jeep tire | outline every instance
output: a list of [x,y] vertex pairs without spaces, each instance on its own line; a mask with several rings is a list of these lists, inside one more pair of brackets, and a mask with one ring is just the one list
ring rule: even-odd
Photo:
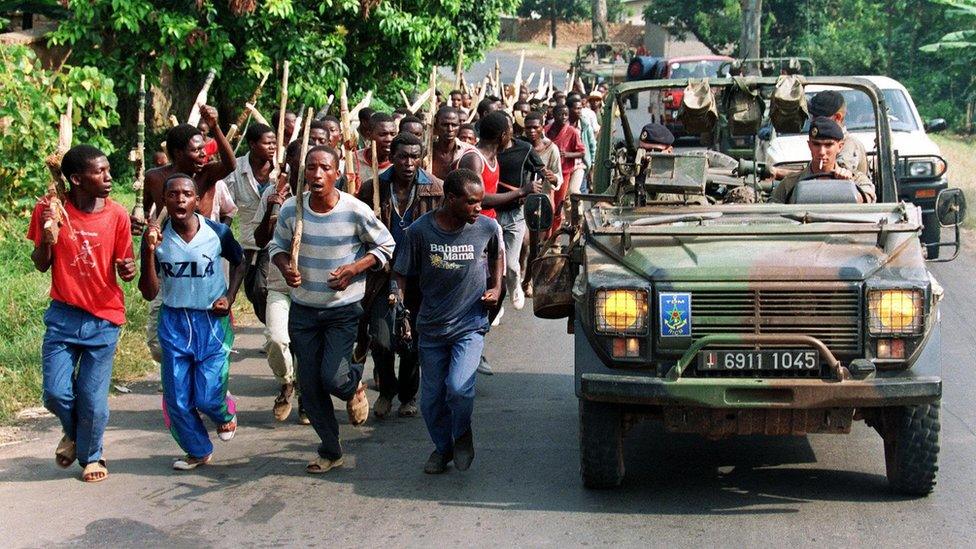
[[615,487],[621,484],[624,474],[623,447],[623,424],[620,410],[616,405],[579,399],[579,416],[580,466],[583,483],[585,487],[594,489]]
[[885,410],[885,428],[884,445],[887,477],[891,486],[899,493],[916,496],[927,496],[934,488],[938,466],[940,422],[940,401],[929,404],[911,406],[893,407]]

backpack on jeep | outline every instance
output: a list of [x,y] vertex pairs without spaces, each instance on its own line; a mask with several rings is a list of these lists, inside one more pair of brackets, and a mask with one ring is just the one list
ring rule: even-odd
[[757,91],[749,89],[742,78],[736,77],[734,80],[735,86],[731,88],[731,92],[728,102],[728,121],[730,134],[735,136],[754,135],[758,130],[762,122],[764,110],[764,104]]
[[781,75],[777,81],[775,89],[771,99],[770,114],[770,121],[778,133],[801,133],[808,116],[807,102],[804,91],[805,78],[798,75]]

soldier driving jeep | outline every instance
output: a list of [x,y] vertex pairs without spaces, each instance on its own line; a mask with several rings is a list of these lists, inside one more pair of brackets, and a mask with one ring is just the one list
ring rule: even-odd
[[853,181],[858,191],[856,197],[857,203],[872,203],[876,201],[876,195],[874,184],[864,173],[842,167],[837,163],[839,154],[843,149],[846,143],[843,129],[835,120],[825,117],[818,117],[811,122],[808,134],[808,142],[812,159],[806,168],[800,172],[786,176],[774,189],[769,198],[769,202],[780,203],[789,203],[797,184],[801,181],[820,178],[825,178]]

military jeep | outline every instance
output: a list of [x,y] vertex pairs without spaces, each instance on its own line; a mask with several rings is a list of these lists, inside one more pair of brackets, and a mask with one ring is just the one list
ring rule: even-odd
[[[604,119],[592,181],[593,194],[572,196],[575,234],[568,250],[567,278],[573,281],[569,327],[575,338],[575,391],[579,400],[581,470],[584,486],[598,489],[620,485],[624,476],[623,437],[635,422],[649,418],[662,422],[666,433],[697,433],[711,438],[741,435],[804,435],[808,433],[849,433],[855,420],[863,420],[883,437],[888,481],[895,490],[910,495],[928,495],[936,482],[942,384],[940,362],[940,286],[928,271],[919,239],[923,219],[919,207],[900,201],[884,94],[869,80],[850,77],[810,77],[808,83],[857,89],[869,98],[876,118],[877,162],[871,175],[879,202],[862,205],[850,181],[826,179],[799,182],[790,204],[764,203],[773,183],[752,152],[729,146],[725,95],[733,85],[755,90],[768,98],[776,79],[757,77],[737,80],[710,79],[720,114],[710,148],[677,149],[674,154],[643,153],[636,139],[645,120],[623,108],[631,94],[686,86],[686,79],[625,83],[611,91]],[[957,249],[965,202],[960,191],[948,188],[939,195],[937,210],[942,223],[954,236],[940,245]],[[757,196],[755,203],[729,203],[732,196]]]
[[610,85],[625,81],[627,74],[628,66],[631,60],[632,54],[630,47],[626,44],[621,42],[594,42],[578,46],[574,60],[571,65],[570,71],[575,71],[576,76],[582,80],[588,89],[594,88],[598,83],[605,82]]

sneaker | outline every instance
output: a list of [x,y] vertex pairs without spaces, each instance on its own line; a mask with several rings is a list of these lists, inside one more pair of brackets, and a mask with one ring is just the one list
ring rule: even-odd
[[488,362],[486,358],[483,355],[477,368],[477,373],[490,376],[493,375],[493,371]]
[[303,407],[300,406],[298,415],[297,424],[302,425],[310,425],[311,423],[306,412]]
[[516,310],[523,310],[525,303],[525,294],[521,286],[522,285],[517,285],[512,293],[512,301],[513,305]]
[[361,381],[353,396],[347,402],[347,412],[349,416],[349,421],[352,425],[356,426],[364,424],[368,418],[369,410],[369,403],[366,394],[366,387]]
[[197,458],[187,455],[184,458],[175,460],[172,465],[173,470],[187,471],[192,470],[202,465],[209,465],[212,459],[212,454],[211,454],[201,458]]
[[470,429],[463,435],[455,440],[454,455],[454,459],[455,467],[460,471],[465,471],[469,469],[474,458],[473,437],[472,432]]
[[237,419],[235,415],[230,422],[226,423],[222,425],[218,426],[217,431],[219,439],[223,441],[228,441],[235,437],[237,426]]
[[499,325],[505,311],[504,307],[500,307],[499,311],[497,315],[491,323],[491,326],[496,327]]
[[374,402],[373,408],[374,414],[378,419],[382,419],[389,414],[392,408],[392,400],[382,395]]
[[401,404],[398,410],[398,417],[416,417],[420,414],[415,399],[411,399],[407,402]]
[[291,413],[292,407],[290,400],[294,392],[294,385],[291,383],[282,384],[279,394],[275,399],[273,409],[273,413],[276,421],[281,422],[285,421]]
[[424,466],[424,472],[427,474],[440,474],[445,472],[448,464],[452,461],[453,457],[451,454],[445,455],[441,455],[436,451],[432,452]]

